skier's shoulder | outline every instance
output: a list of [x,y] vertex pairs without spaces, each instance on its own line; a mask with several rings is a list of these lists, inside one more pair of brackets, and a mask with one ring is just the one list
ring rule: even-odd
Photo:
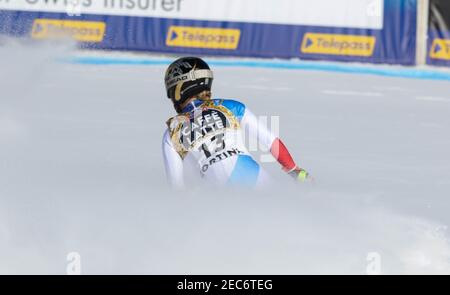
[[179,114],[177,115],[172,117],[166,120],[166,128],[163,134],[163,144],[165,143],[170,145],[172,144],[171,140],[174,133],[174,132],[180,124],[181,121],[182,123],[182,118],[180,117],[184,114],[181,115]]
[[226,99],[216,98],[218,99],[213,99],[215,105],[219,105],[223,106],[232,112],[234,115],[240,119],[242,118],[245,112],[246,108],[245,104],[237,100],[233,99]]
[[169,131],[177,127],[181,123],[185,122],[188,117],[190,116],[190,112],[186,112],[184,113],[180,113],[174,116],[173,116],[166,120],[166,124],[167,128],[166,132],[171,132]]
[[245,104],[235,99],[228,99],[220,98],[216,98],[212,101],[217,105],[222,105],[228,108],[245,108]]

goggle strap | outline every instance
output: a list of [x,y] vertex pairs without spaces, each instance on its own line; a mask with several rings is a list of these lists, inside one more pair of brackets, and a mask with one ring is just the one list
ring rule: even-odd
[[169,81],[167,87],[168,88],[170,88],[178,84],[179,82],[194,81],[198,79],[208,78],[212,79],[214,78],[213,73],[211,70],[203,69],[205,70],[192,70],[189,72],[185,74],[178,76],[171,80],[175,80],[173,81]]

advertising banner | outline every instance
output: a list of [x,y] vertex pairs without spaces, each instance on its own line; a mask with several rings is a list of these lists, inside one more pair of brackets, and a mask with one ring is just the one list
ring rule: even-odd
[[427,63],[433,65],[450,66],[450,1],[438,0],[430,0],[429,22],[428,39],[428,48]]
[[402,64],[415,64],[416,0],[269,0],[60,0],[0,0],[0,33],[37,39],[46,39],[68,37],[78,41],[82,47],[186,54],[281,58],[292,58]]

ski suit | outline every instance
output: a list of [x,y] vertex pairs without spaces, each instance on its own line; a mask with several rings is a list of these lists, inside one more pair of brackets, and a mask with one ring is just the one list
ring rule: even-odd
[[164,134],[162,145],[166,174],[172,186],[181,188],[186,186],[185,175],[191,176],[195,175],[211,184],[234,186],[258,186],[269,180],[268,176],[250,154],[246,147],[244,134],[251,138],[257,138],[259,146],[271,151],[273,155],[287,172],[297,166],[284,145],[264,124],[260,124],[255,115],[243,104],[235,100],[215,99],[205,101],[197,99],[188,104],[181,113],[167,121],[168,128]]

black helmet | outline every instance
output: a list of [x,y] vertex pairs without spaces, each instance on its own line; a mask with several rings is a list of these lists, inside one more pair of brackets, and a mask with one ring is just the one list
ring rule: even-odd
[[166,71],[165,78],[165,84],[168,98],[172,99],[177,112],[181,112],[181,105],[188,99],[206,90],[210,91],[212,86],[213,74],[206,62],[199,58],[195,57],[184,57],[178,59],[171,64]]

